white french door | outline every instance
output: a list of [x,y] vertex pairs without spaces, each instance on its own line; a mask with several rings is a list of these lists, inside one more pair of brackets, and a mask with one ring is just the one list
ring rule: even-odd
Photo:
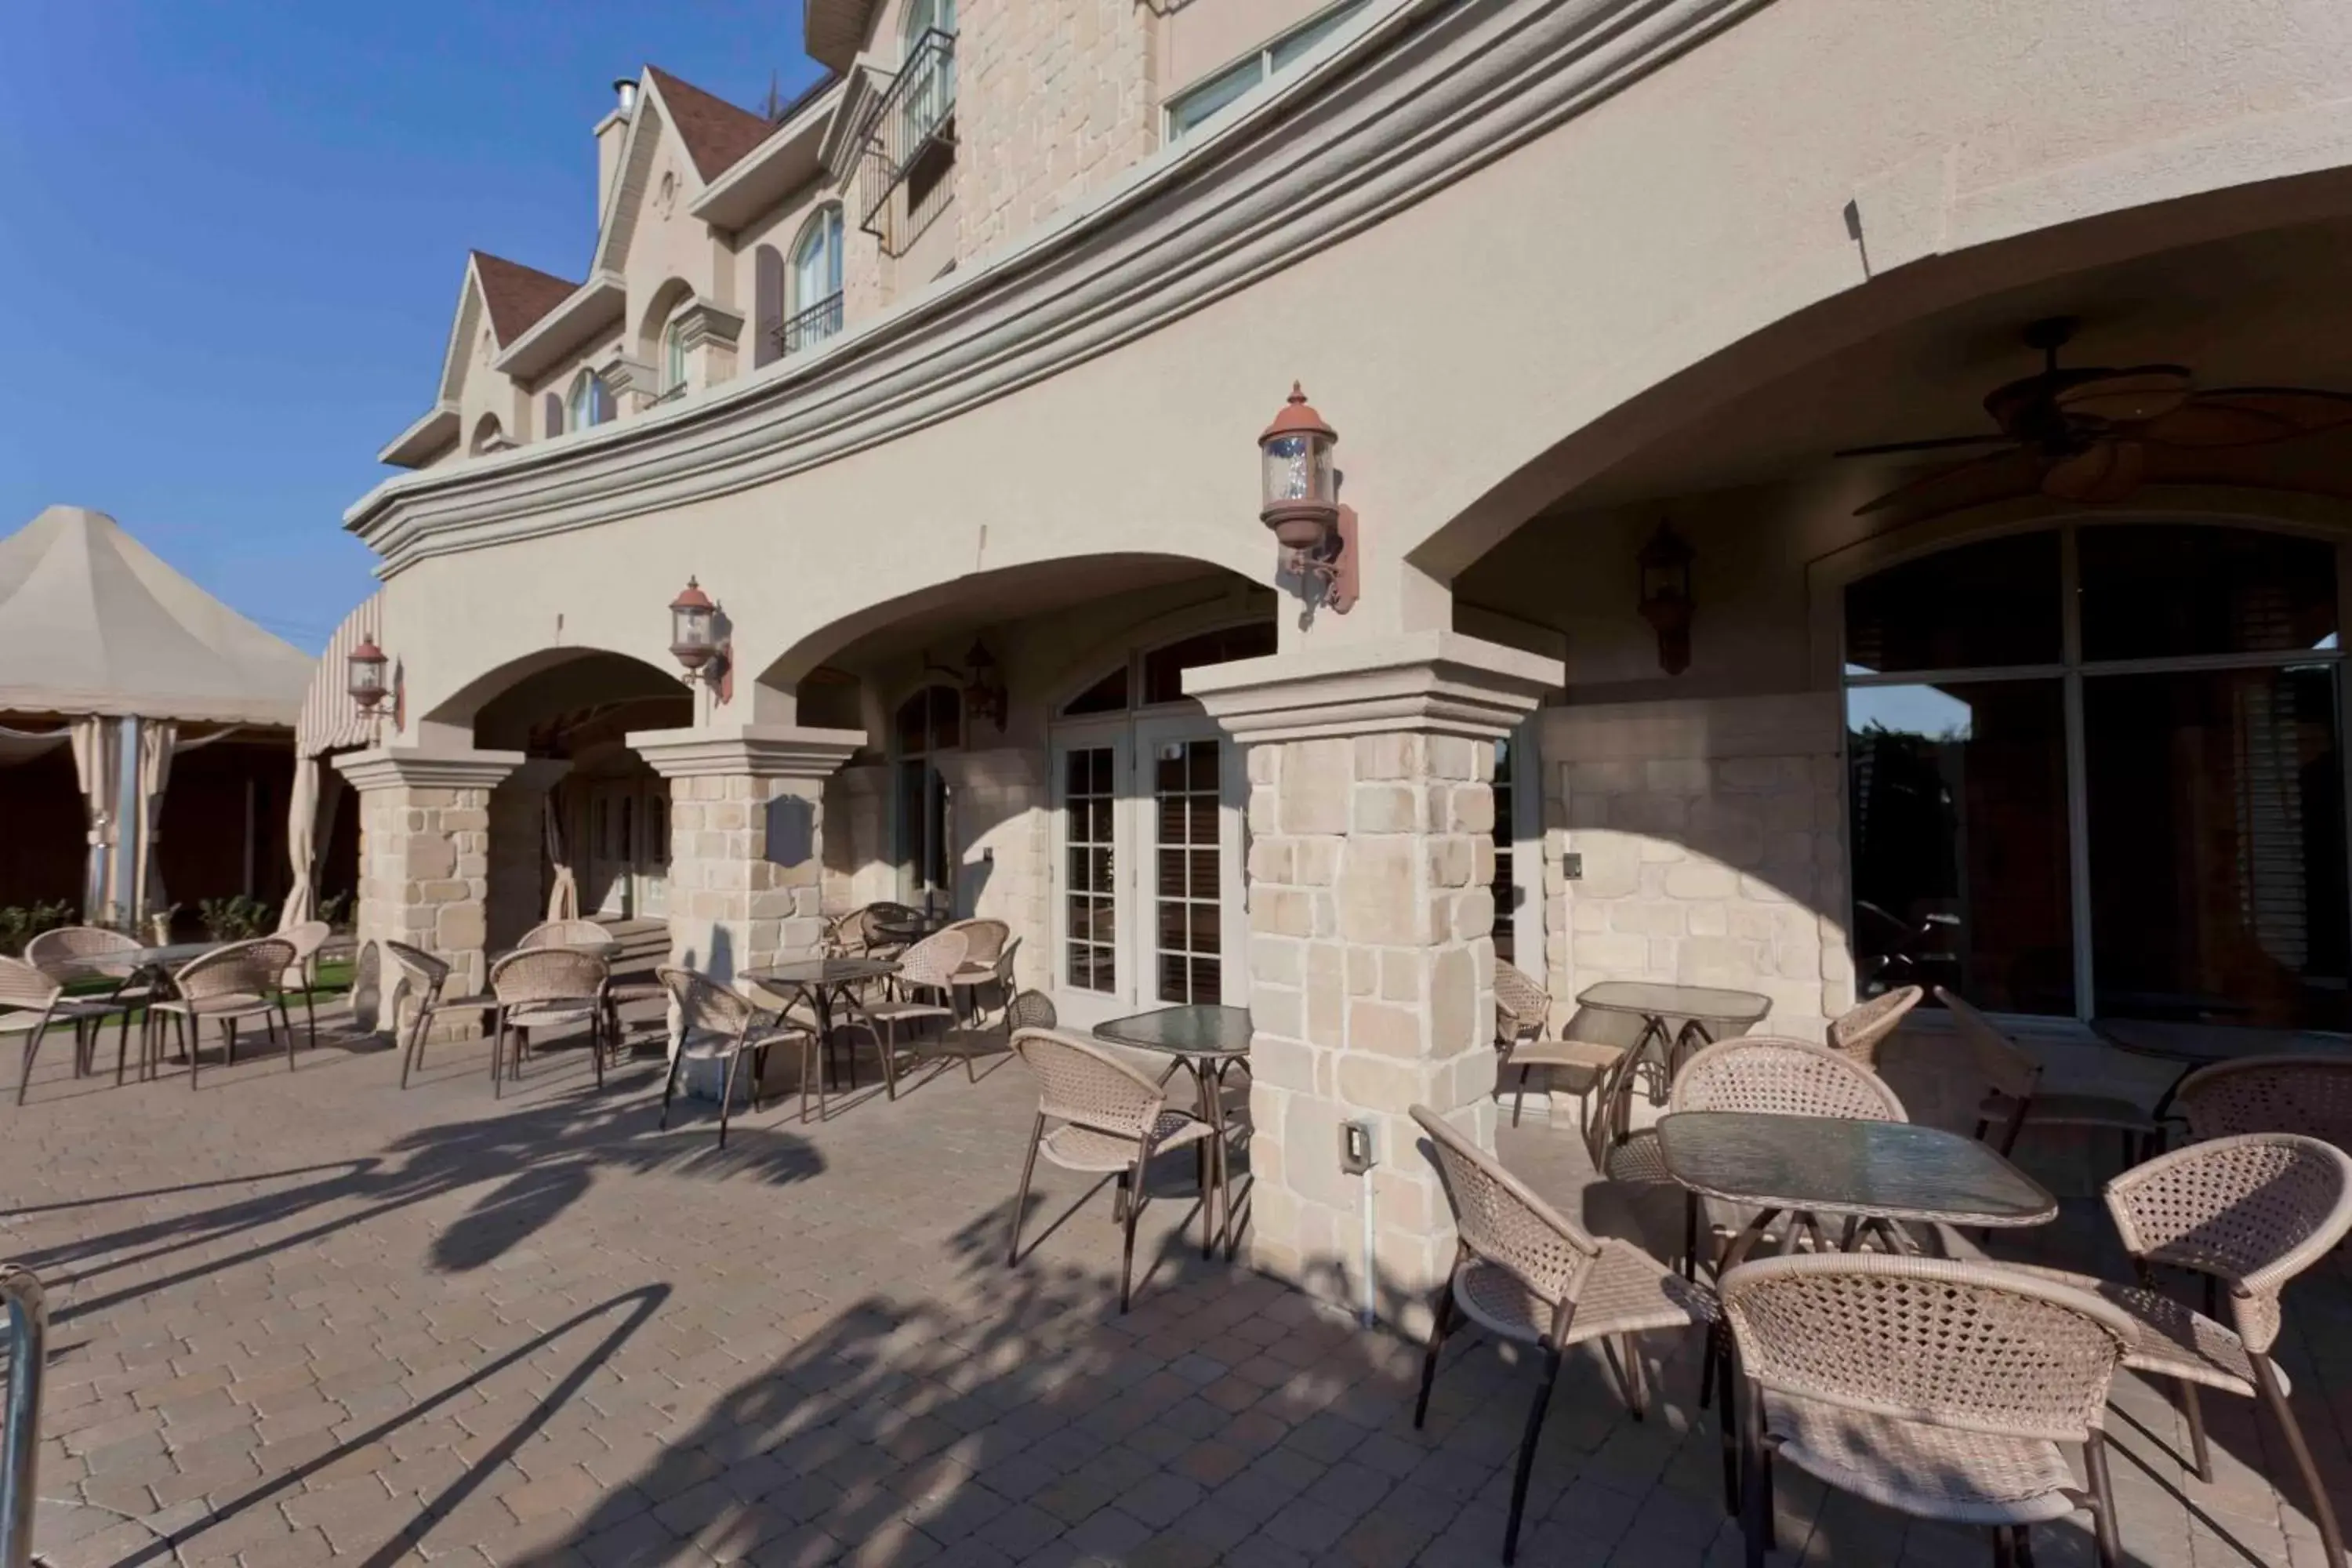
[[669,805],[666,780],[632,778],[602,780],[589,787],[586,801],[588,856],[582,909],[588,916],[621,919],[660,916],[666,913],[669,847]]
[[1061,725],[1052,744],[1054,843],[1054,978],[1056,1006],[1067,1023],[1080,1027],[1166,1004],[1246,1002],[1246,939],[1243,886],[1246,778],[1239,749],[1195,714]]

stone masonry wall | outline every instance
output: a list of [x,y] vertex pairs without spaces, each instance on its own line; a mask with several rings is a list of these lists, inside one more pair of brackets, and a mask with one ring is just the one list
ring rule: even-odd
[[820,905],[822,877],[820,784],[813,778],[736,775],[683,775],[671,778],[672,833],[668,912],[673,962],[728,979],[742,971],[814,952],[824,933]]
[[[1847,935],[1848,877],[1844,839],[1842,708],[1834,692],[1546,710],[1542,715],[1549,990],[1563,1020],[1577,992],[1599,979],[1636,979],[1740,987],[1769,995],[1773,1011],[1759,1031],[1819,1039],[1826,1020],[1853,1004],[1853,973]],[[1566,879],[1563,855],[1581,855],[1581,879]]]
[[1449,1208],[1408,1109],[1426,1103],[1492,1147],[1492,744],[1454,736],[1387,733],[1257,743],[1249,752],[1251,1003],[1254,1013],[1251,1256],[1254,1266],[1324,1297],[1359,1306],[1363,1299],[1362,1179],[1341,1173],[1339,1123],[1349,1116],[1371,1122],[1376,1142],[1374,1286],[1381,1316],[1414,1328],[1426,1322],[1426,1298],[1452,1263],[1454,1244]]
[[455,996],[484,989],[490,792],[486,788],[396,785],[361,792],[361,866],[356,935],[362,942],[389,939],[419,947],[450,963],[454,970],[445,990]]
[[969,0],[959,11],[958,78],[958,257],[971,257],[1007,236],[1032,228],[1066,204],[1107,184],[1156,147],[1151,0]]

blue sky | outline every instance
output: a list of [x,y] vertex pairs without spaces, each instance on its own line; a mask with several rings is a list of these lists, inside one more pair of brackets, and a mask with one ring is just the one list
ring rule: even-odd
[[279,635],[312,649],[372,587],[370,553],[341,531],[342,510],[385,473],[373,454],[429,405],[468,247],[580,278],[594,238],[593,125],[612,103],[611,80],[651,62],[738,103],[756,104],[775,72],[788,95],[817,74],[801,54],[797,0],[672,5],[588,0],[564,4],[269,5],[190,0],[0,5],[0,56],[12,65],[0,105],[0,299],[8,301],[10,361],[0,379],[0,535],[59,501],[107,510],[179,570]]

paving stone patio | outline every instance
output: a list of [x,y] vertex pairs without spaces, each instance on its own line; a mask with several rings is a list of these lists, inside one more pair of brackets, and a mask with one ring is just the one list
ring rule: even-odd
[[[1045,1170],[1021,1267],[1005,1267],[1005,1222],[1034,1099],[1018,1065],[992,1061],[975,1087],[956,1068],[891,1102],[864,1092],[805,1128],[793,1100],[738,1120],[723,1153],[706,1103],[656,1131],[659,1072],[642,1058],[597,1092],[578,1050],[551,1050],[507,1099],[492,1100],[482,1044],[436,1047],[421,1083],[403,1093],[389,1048],[334,1038],[287,1070],[282,1056],[117,1089],[110,1076],[76,1080],[53,1049],[0,1142],[0,1254],[33,1266],[50,1287],[53,1324],[40,1480],[44,1554],[58,1563],[1495,1563],[1530,1373],[1488,1344],[1449,1352],[1425,1431],[1410,1425],[1418,1348],[1200,1253],[1189,1160],[1170,1160],[1146,1222],[1135,1310],[1116,1314],[1117,1246],[1108,1195]],[[1657,1400],[1646,1423],[1628,1419],[1598,1360],[1572,1357],[1542,1437],[1522,1563],[1737,1563],[1739,1541],[1723,1513],[1713,1416],[1696,1411],[1696,1344],[1655,1338]],[[2130,1381],[2118,1388],[2115,1471],[2129,1560],[2144,1568],[2319,1563],[2315,1532],[2260,1479],[2292,1473],[2246,1402],[2210,1396],[2217,1484],[2183,1478],[2184,1430],[2163,1395]],[[1876,1564],[1990,1562],[1984,1538],[1919,1525],[1812,1487],[1782,1468],[1780,1562]],[[2352,1289],[2335,1262],[2292,1293],[2286,1364],[2344,1510],[2352,1499],[2341,1417],[2352,1376]],[[1506,1160],[1601,1227],[1665,1247],[1680,1234],[1678,1199],[1592,1184],[1574,1137],[1535,1121],[1504,1134]],[[2116,1269],[2102,1212],[2086,1199],[2032,1242],[2034,1256]],[[1916,1108],[1957,1114],[1925,1050],[1889,1069]],[[2079,1521],[2037,1532],[2043,1564],[2092,1561]],[[2087,1193],[2086,1151],[2060,1148],[2035,1167],[2063,1191]]]

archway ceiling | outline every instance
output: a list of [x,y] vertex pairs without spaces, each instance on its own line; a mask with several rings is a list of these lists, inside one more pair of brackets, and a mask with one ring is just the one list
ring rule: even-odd
[[[2282,384],[2352,391],[2352,218],[2215,241],[1986,295],[1829,355],[1700,416],[1544,509],[1547,513],[1587,510],[1784,479],[1825,463],[1840,448],[1992,429],[1981,399],[1995,386],[2039,369],[2038,357],[2019,341],[2025,323],[2047,316],[2075,316],[2082,325],[2061,362],[2074,366],[2171,362],[2189,366],[2199,385]],[[1905,472],[1968,454],[1948,452],[1845,461],[1892,485]]]
[[1223,568],[1180,556],[1081,556],[1044,562],[979,574],[958,584],[959,590],[940,602],[909,608],[908,613],[854,637],[824,655],[822,663],[835,667],[853,666],[901,655],[928,647],[936,652],[994,626],[1052,613],[1129,592],[1190,582],[1241,581]]

